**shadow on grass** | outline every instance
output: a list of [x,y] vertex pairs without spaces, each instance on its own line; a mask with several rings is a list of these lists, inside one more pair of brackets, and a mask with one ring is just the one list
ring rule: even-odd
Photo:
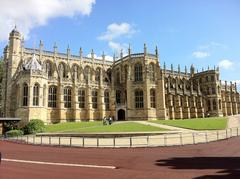
[[206,175],[194,178],[197,179],[225,179],[240,178],[240,157],[194,157],[184,158],[178,157],[180,158],[174,158],[167,160],[157,160],[155,164],[158,166],[168,166],[172,168],[173,169],[187,169],[202,170],[217,169],[222,171],[217,172],[216,175]]

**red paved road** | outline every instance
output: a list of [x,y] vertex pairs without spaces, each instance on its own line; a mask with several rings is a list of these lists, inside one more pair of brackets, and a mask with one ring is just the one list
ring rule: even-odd
[[85,168],[78,167],[56,166],[32,164],[25,164],[2,161],[0,168],[0,179],[40,179],[44,178],[53,179],[74,179],[78,178],[85,179],[116,179],[114,178],[123,179],[141,179],[146,178],[150,179],[154,178],[158,179],[163,178],[179,179],[188,178],[204,179],[205,178],[240,178],[240,138],[233,138],[228,140],[206,144],[192,145],[180,147],[154,148],[144,148],[112,149],[92,149],[45,147],[17,144],[6,142],[0,142],[0,150],[4,158],[28,160],[52,162],[89,164],[102,165],[111,165],[119,167],[119,169],[107,169]]

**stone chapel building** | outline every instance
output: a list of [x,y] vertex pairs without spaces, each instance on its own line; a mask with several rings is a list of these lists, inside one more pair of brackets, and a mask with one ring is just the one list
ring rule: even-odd
[[104,53],[101,59],[95,59],[93,49],[90,58],[84,56],[81,48],[78,56],[72,55],[68,47],[66,54],[59,53],[55,44],[52,51],[47,51],[43,49],[43,44],[41,41],[38,49],[26,48],[19,32],[15,27],[10,34],[9,39],[9,43],[4,50],[4,75],[1,86],[1,115],[5,117],[16,117],[21,118],[24,123],[32,119],[40,119],[47,123],[53,123],[71,121],[102,120],[104,116],[112,116],[117,120],[135,120],[196,118],[208,116],[223,116],[236,114],[240,114],[240,102],[239,95],[236,84],[222,84],[219,78],[220,73],[218,68],[210,69],[200,72],[196,72],[195,68],[191,66],[189,73],[187,68],[182,72],[179,66],[177,71],[174,71],[172,65],[170,70],[165,68],[165,64],[161,67],[157,47],[154,54],[148,53],[146,45],[144,45],[144,53],[132,53],[129,47],[127,56],[123,56],[121,52],[120,59],[115,59],[111,61],[106,60]]

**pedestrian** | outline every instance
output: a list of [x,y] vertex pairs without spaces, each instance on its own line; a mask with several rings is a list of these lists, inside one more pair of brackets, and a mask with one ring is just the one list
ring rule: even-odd
[[110,115],[109,120],[109,125],[113,124],[112,123],[112,117]]
[[103,125],[107,125],[107,120],[106,115],[103,119]]

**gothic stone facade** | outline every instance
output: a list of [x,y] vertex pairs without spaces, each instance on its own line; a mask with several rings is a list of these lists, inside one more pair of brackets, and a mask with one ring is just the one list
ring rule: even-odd
[[128,55],[124,56],[121,54],[119,60],[107,61],[103,54],[102,59],[95,59],[93,50],[90,58],[82,56],[82,49],[80,49],[79,56],[71,55],[69,47],[66,54],[59,53],[55,44],[52,52],[43,50],[43,45],[41,41],[38,49],[24,48],[24,41],[18,31],[15,28],[10,34],[9,39],[9,43],[4,50],[4,77],[2,83],[2,101],[1,112],[4,117],[19,117],[24,122],[34,119],[41,119],[46,123],[50,123],[70,121],[99,120],[106,116],[113,116],[117,120],[137,120],[160,119],[174,119],[193,118],[209,116],[223,116],[236,114],[240,114],[240,100],[236,85],[231,83],[222,85],[219,79],[219,69],[208,70],[197,73],[192,65],[189,73],[186,68],[182,73],[179,66],[175,72],[172,66],[170,70],[160,66],[157,47],[154,54],[149,54],[145,45],[143,53],[132,54],[130,47],[128,50]]

